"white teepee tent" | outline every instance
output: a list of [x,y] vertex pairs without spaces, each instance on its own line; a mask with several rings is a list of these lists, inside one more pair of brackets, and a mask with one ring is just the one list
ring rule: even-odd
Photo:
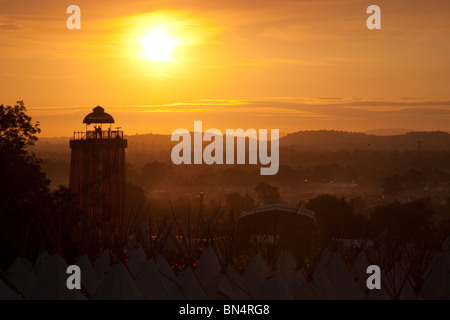
[[153,260],[149,259],[146,260],[141,269],[135,278],[135,282],[138,287],[144,296],[148,300],[158,300],[162,299],[164,295],[168,290],[166,283],[162,278],[162,274],[160,272],[157,268]]
[[230,262],[227,266],[226,273],[227,278],[230,279],[231,283],[233,284],[233,288],[236,293],[237,297],[237,299],[242,300],[247,300],[251,299],[251,296],[249,291],[244,281],[243,277],[236,268]]
[[358,300],[363,299],[363,295],[361,291],[355,283],[350,271],[347,268],[344,262],[340,253],[334,253],[331,258],[326,270],[326,273],[330,282],[335,290],[337,294],[341,299],[348,300]]
[[265,279],[260,290],[257,294],[255,298],[258,300],[294,300],[289,290],[284,283],[280,278],[277,273],[274,273]]
[[36,284],[38,279],[38,277],[32,266],[32,265],[29,261],[22,257],[18,256],[13,263],[9,268],[7,272],[9,279],[22,294],[24,297],[28,297],[29,294]]
[[44,271],[44,270],[48,262],[50,256],[47,251],[42,251],[38,256],[34,264],[34,269],[38,276],[39,275]]
[[313,275],[313,280],[314,284],[315,292],[318,296],[319,299],[328,300],[337,300],[342,299],[336,291],[336,289],[331,283],[328,278],[327,274],[324,269],[323,265],[318,265]]
[[285,285],[289,285],[296,275],[296,271],[295,270],[297,266],[297,264],[290,251],[285,251],[284,249],[280,254],[277,260],[277,272],[279,276]]
[[128,267],[133,277],[135,277],[140,270],[143,264],[147,259],[146,253],[145,252],[142,248],[141,246],[138,247],[133,249],[130,257],[127,263],[127,267]]
[[143,300],[144,297],[138,288],[134,281],[134,280],[126,267],[123,263],[119,263],[112,265],[108,273],[102,281],[100,286],[97,290],[92,299],[101,300]]
[[206,289],[210,283],[221,271],[221,267],[218,259],[215,252],[211,247],[206,247],[203,251],[197,266],[195,270],[195,273],[199,279],[201,283]]
[[317,293],[317,289],[309,282],[305,281],[299,288],[297,288],[293,295],[296,300],[313,300],[324,299]]
[[299,291],[299,290],[303,285],[306,281],[306,279],[302,270],[301,269],[297,271],[296,271],[290,281],[287,285],[287,287],[293,296],[294,298]]
[[99,280],[102,281],[108,272],[110,267],[110,263],[111,263],[109,254],[108,250],[104,250],[99,256],[95,262],[94,265],[94,269],[96,273]]
[[172,283],[164,297],[164,299],[169,300],[174,300],[172,299],[181,300],[205,300],[209,299],[209,298],[205,290],[201,285],[198,279],[190,267],[187,267],[181,271],[176,280]]
[[81,281],[82,285],[91,296],[95,294],[96,291],[100,285],[100,282],[96,273],[93,268],[91,263],[87,255],[83,255],[82,257],[78,258],[78,259],[76,263],[80,268],[81,272]]
[[67,288],[67,279],[69,275],[66,273],[68,265],[58,252],[50,257],[44,270],[40,273],[39,278],[36,284],[29,294],[29,299],[46,300],[81,300],[86,299],[86,296],[81,293],[80,290],[71,290]]
[[370,263],[364,251],[361,251],[355,261],[350,271],[352,276],[355,281],[358,281],[359,278],[364,277],[366,276],[366,272],[367,268],[370,264]]
[[254,297],[258,294],[262,287],[263,282],[270,271],[262,259],[260,255],[253,255],[248,264],[243,276],[243,280],[251,295]]
[[436,254],[430,266],[426,276],[426,280],[422,289],[423,294],[426,299],[440,299],[442,295],[446,290],[445,286],[450,284],[450,252],[441,252]]
[[168,262],[167,261],[162,255],[158,254],[155,258],[154,262],[156,267],[161,274],[161,277],[166,287],[169,288],[174,280],[176,279],[176,277]]

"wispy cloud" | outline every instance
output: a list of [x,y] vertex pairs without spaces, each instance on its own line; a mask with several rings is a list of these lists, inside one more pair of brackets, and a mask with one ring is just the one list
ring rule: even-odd
[[19,30],[21,29],[20,26],[12,24],[0,24],[0,30]]
[[[143,133],[158,133],[169,134],[177,128],[191,128],[194,120],[204,120],[205,127],[213,127],[221,129],[232,128],[277,128],[284,134],[301,130],[333,129],[351,131],[363,131],[382,128],[407,128],[413,130],[450,130],[450,101],[415,98],[401,99],[378,99],[318,97],[314,98],[302,97],[270,97],[252,100],[234,99],[209,99],[149,105],[102,105],[115,119],[117,124],[122,125],[128,134]],[[29,106],[30,112],[35,119],[41,121],[43,128],[53,128],[45,132],[45,136],[62,135],[70,128],[80,128],[83,117],[92,110],[92,106],[74,106],[40,107]]]
[[[225,100],[203,99],[196,101],[148,105],[109,105],[104,107],[114,113],[184,113],[208,113],[251,114],[255,116],[271,116],[275,117],[286,116],[339,119],[364,117],[401,115],[410,117],[439,116],[450,116],[450,100],[432,100],[415,98],[401,99],[366,99],[344,98],[313,98],[291,97],[271,97],[258,100]],[[35,114],[51,114],[56,111],[63,113],[72,113],[91,109],[90,106],[60,106],[56,107],[30,107]]]

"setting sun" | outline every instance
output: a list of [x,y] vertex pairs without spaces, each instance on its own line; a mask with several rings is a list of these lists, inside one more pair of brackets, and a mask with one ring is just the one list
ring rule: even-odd
[[169,33],[164,27],[160,26],[156,26],[151,28],[150,28],[142,38],[140,38],[140,43],[142,47],[143,55],[141,56],[150,60],[155,61],[168,61],[173,59],[172,54],[173,50],[177,43],[176,38]]

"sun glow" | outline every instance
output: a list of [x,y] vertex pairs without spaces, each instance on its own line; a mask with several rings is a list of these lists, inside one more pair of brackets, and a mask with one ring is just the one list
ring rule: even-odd
[[175,47],[178,43],[177,38],[170,34],[168,30],[163,26],[154,26],[149,28],[139,40],[141,45],[142,53],[142,57],[146,58],[152,61],[160,61],[160,62],[173,60],[173,52]]

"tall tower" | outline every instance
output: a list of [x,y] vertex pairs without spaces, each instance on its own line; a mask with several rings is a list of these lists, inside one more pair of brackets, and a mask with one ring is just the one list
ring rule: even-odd
[[117,248],[122,245],[125,235],[125,181],[125,148],[127,148],[127,140],[123,139],[123,133],[118,126],[112,131],[111,124],[116,122],[102,107],[98,106],[84,118],[83,122],[86,126],[86,132],[76,131],[70,141],[71,155],[70,184],[70,190],[78,196],[80,209],[84,210],[84,219],[80,223],[81,230],[78,241],[89,253],[94,254],[101,250]]

